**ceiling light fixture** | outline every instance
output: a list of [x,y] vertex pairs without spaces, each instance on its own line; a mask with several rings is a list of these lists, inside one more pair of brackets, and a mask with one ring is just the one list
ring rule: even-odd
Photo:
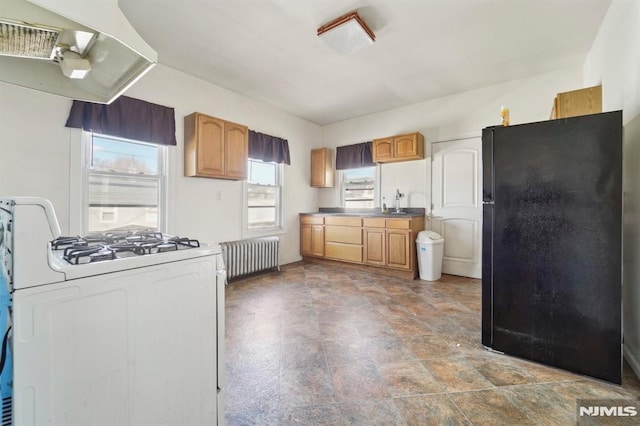
[[375,35],[362,18],[358,15],[357,11],[352,11],[322,26],[317,29],[317,35],[322,38],[337,52],[344,55],[354,52],[364,47],[371,45],[375,40]]
[[83,58],[75,52],[69,50],[59,53],[60,68],[65,76],[72,79],[84,79],[91,69],[91,64],[89,60]]

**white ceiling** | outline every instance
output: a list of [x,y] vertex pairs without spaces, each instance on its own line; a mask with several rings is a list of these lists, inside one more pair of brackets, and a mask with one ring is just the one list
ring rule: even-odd
[[[321,125],[563,68],[581,66],[612,0],[183,0],[119,0],[120,7],[141,36],[158,52],[159,62]],[[356,10],[376,34],[375,43],[347,56],[338,55],[315,33],[318,27],[351,10]]]

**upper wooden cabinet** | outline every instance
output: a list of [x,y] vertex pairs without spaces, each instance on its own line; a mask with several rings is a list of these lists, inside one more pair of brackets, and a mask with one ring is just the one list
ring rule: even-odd
[[334,176],[333,153],[331,149],[327,148],[311,149],[311,186],[314,187],[328,188],[334,186]]
[[185,143],[184,151],[185,165],[185,176],[193,176],[239,180],[246,179],[246,167],[248,156],[248,130],[246,126],[199,113],[194,113],[185,117],[184,121]]
[[378,139],[373,140],[372,151],[373,162],[390,162],[394,161],[394,137],[388,137],[390,138]]
[[373,140],[373,162],[383,163],[404,161],[422,159],[424,158],[424,138],[422,134],[418,132],[400,135]]
[[602,86],[595,86],[562,93],[558,93],[554,100],[554,103],[551,115],[551,119],[565,118],[602,112]]
[[225,176],[230,179],[242,180],[246,178],[246,171],[248,156],[248,128],[243,125],[225,121],[224,125],[225,133],[225,157],[226,165]]

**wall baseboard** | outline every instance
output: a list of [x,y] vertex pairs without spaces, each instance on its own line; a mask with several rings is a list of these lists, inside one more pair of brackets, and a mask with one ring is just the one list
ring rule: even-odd
[[637,358],[625,344],[623,351],[624,355],[624,359],[627,361],[631,368],[634,372],[636,376],[640,379],[640,359]]

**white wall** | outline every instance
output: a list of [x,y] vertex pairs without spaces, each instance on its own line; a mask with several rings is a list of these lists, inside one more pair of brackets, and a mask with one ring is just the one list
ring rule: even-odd
[[[126,95],[175,108],[177,147],[169,147],[169,171],[168,233],[187,236],[214,243],[242,238],[243,182],[189,177],[183,177],[183,117],[196,111],[247,125],[250,129],[288,139],[292,165],[285,166],[284,181],[286,192],[284,203],[286,234],[281,235],[281,263],[289,263],[300,259],[298,212],[317,210],[317,190],[309,187],[310,171],[309,148],[320,146],[321,132],[319,126],[209,83],[163,66],[159,65],[127,92]],[[77,196],[70,196],[70,161],[78,161],[77,143],[78,131],[63,127],[72,102],[68,99],[0,83],[0,196],[19,195],[43,196],[54,203],[63,234],[79,229],[71,221],[80,205],[69,205]],[[217,201],[215,195],[220,190],[223,199]]]
[[24,89],[0,83],[0,197],[21,195],[49,198],[54,205],[63,233],[68,232],[69,201],[69,185],[70,131],[64,127],[72,101],[51,95],[45,95],[38,92]]
[[585,87],[601,83],[603,87],[603,109],[607,111],[623,109],[624,136],[623,151],[624,226],[623,259],[623,297],[624,343],[625,357],[640,378],[640,261],[640,182],[640,104],[640,16],[640,3],[636,0],[614,0],[603,22],[585,63],[584,72]]
[[602,84],[603,88],[603,111],[623,110],[623,124],[628,123],[640,114],[640,25],[640,3],[636,0],[613,0],[610,8],[586,59],[584,69],[584,79],[585,87]]
[[[557,93],[582,87],[582,68],[572,68],[505,83],[407,106],[396,109],[323,126],[322,137],[325,146],[334,147],[367,141],[377,138],[418,131],[425,136],[426,159],[381,165],[381,197],[385,195],[388,205],[392,205],[396,188],[408,196],[402,202],[402,207],[424,207],[430,210],[431,143],[473,136],[480,136],[483,127],[500,124],[500,109],[503,104],[511,109],[511,124],[545,120],[549,118],[554,98]],[[340,201],[338,188],[320,190],[319,206],[335,206]],[[426,222],[426,229],[431,225]]]

